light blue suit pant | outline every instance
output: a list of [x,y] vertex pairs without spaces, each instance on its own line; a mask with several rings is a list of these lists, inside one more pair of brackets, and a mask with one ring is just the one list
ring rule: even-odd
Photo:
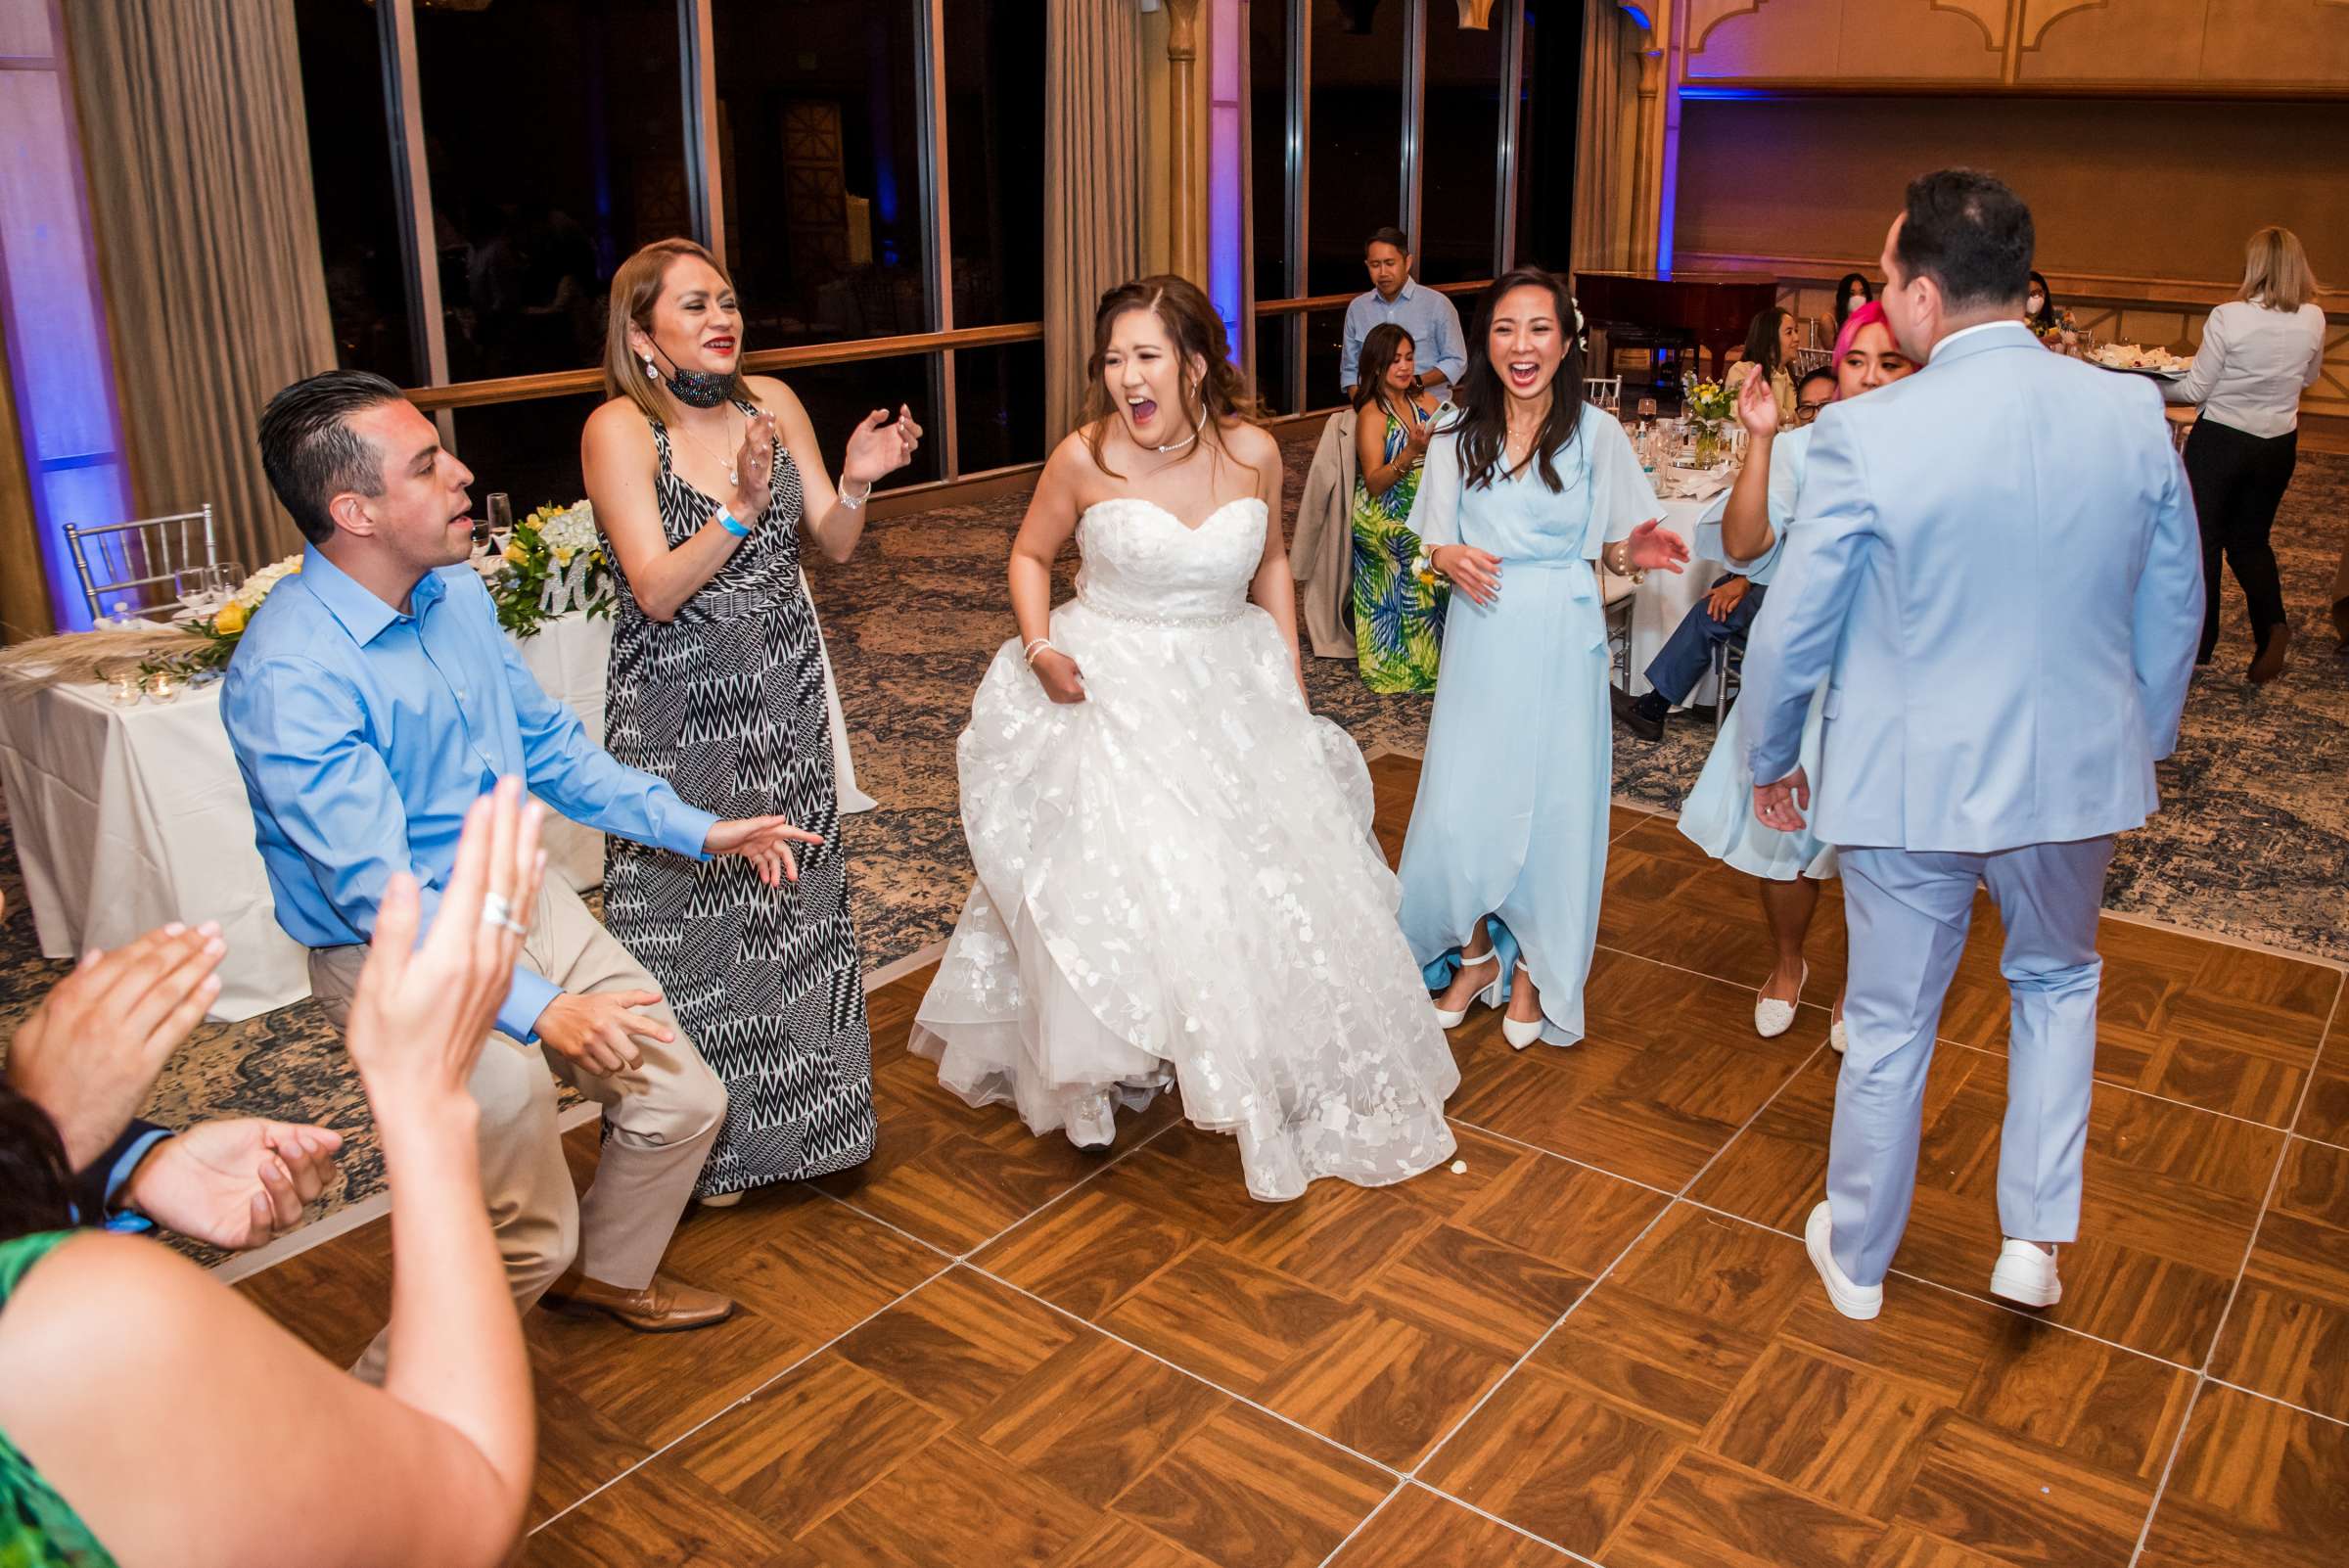
[[2002,967],[2011,994],[2007,1105],[2001,1139],[1998,1198],[2002,1230],[2009,1238],[2061,1243],[2076,1238],[2091,1094],[2101,962],[2096,950],[2096,921],[2114,840],[2108,837],[1981,853],[1853,848],[1841,851],[1850,957],[1845,1008],[1848,1042],[1838,1084],[1827,1176],[1834,1258],[1855,1284],[1878,1284],[1889,1269],[1912,1205],[1927,1078],[1944,998],[1966,939],[1975,888],[1985,883],[2005,926]]

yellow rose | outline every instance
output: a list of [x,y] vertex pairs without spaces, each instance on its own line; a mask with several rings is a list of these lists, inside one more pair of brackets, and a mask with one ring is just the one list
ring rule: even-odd
[[231,602],[223,607],[215,616],[213,623],[215,631],[224,635],[235,635],[241,633],[247,623],[248,612],[242,604]]

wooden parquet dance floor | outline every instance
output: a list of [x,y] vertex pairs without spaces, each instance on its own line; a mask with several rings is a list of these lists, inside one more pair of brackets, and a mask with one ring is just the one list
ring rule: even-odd
[[[2349,1535],[2349,1065],[2339,970],[2110,919],[2084,1238],[2064,1255],[2064,1302],[2039,1316],[1989,1300],[2005,1021],[1995,917],[1984,904],[1944,1020],[1913,1220],[1878,1321],[1853,1324],[1828,1310],[1796,1231],[1821,1187],[1835,1068],[1824,1035],[1844,964],[1839,901],[1822,902],[1803,1015],[1777,1041],[1753,1036],[1750,992],[1769,962],[1750,883],[1703,859],[1666,820],[1619,808],[1585,1043],[1513,1053],[1486,1011],[1453,1035],[1465,1081],[1451,1107],[1464,1167],[1374,1192],[1325,1182],[1286,1207],[1250,1201],[1231,1145],[1183,1127],[1164,1099],[1100,1155],[1031,1137],[1008,1112],[965,1108],[902,1045],[927,971],[877,991],[872,1009],[884,1127],[880,1155],[861,1173],[690,1217],[668,1267],[744,1305],[719,1330],[639,1338],[604,1321],[532,1314],[543,1454],[527,1563],[684,1565],[1863,1565],[1866,1568],[2339,1563]],[[243,1287],[331,1358],[355,1357],[388,1299],[381,1222],[263,1272]],[[1417,763],[1379,759],[1381,836],[1398,847]]]

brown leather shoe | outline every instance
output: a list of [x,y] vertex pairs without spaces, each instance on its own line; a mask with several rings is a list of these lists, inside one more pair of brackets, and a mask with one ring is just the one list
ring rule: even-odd
[[550,1286],[542,1300],[548,1307],[573,1313],[600,1312],[638,1333],[678,1332],[714,1326],[731,1317],[737,1306],[730,1298],[685,1286],[658,1273],[645,1289],[626,1290],[585,1277],[576,1266]]
[[2290,625],[2285,622],[2270,628],[2248,671],[2248,680],[2255,685],[2267,684],[2277,678],[2283,670],[2290,635]]

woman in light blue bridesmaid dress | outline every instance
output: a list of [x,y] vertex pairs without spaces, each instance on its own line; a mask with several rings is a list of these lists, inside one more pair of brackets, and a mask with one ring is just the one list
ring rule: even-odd
[[1661,509],[1620,424],[1584,403],[1580,318],[1561,279],[1533,268],[1501,277],[1485,294],[1460,392],[1461,417],[1431,442],[1411,523],[1432,566],[1454,584],[1425,759],[1402,860],[1402,923],[1447,1028],[1462,1020],[1472,997],[1504,1009],[1503,1031],[1512,1045],[1576,1043],[1584,1032],[1583,990],[1593,946],[1607,843],[1611,747],[1604,621],[1595,565],[1603,555],[1611,570],[1681,570],[1687,546],[1656,521]]
[[[1756,819],[1740,705],[1730,707],[1701,773],[1681,808],[1680,831],[1713,857],[1755,878],[1777,956],[1757,993],[1754,1017],[1757,1034],[1772,1038],[1791,1027],[1808,969],[1803,950],[1823,879],[1837,875],[1835,851],[1807,826],[1782,833]],[[1799,494],[1813,430],[1807,426],[1781,431],[1776,406],[1769,398],[1740,395],[1736,413],[1750,436],[1746,464],[1732,488],[1699,521],[1698,552],[1727,563],[1760,586],[1767,586],[1799,514]],[[1869,301],[1851,313],[1839,337],[1834,364],[1838,399],[1851,397],[1910,374],[1915,368],[1895,344],[1879,304]],[[1804,728],[1800,753],[1807,777],[1817,783],[1821,765],[1823,684],[1815,695]],[[1839,1052],[1844,1040],[1839,1000],[1829,1038]],[[1755,623],[1773,613],[1767,598]]]

